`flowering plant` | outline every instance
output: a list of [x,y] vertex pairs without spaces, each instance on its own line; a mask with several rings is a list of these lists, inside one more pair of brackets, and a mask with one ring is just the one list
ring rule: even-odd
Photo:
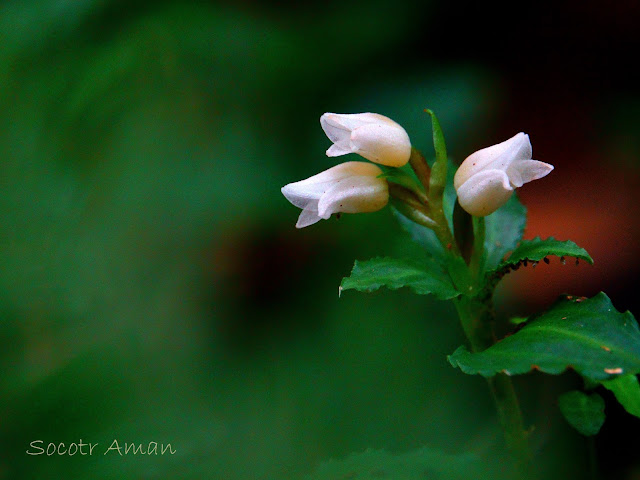
[[[441,127],[434,112],[425,110],[431,116],[435,159],[429,164],[420,152],[412,146],[404,129],[388,118],[372,113],[349,115],[324,114],[321,119],[322,127],[334,144],[327,152],[328,157],[354,153],[382,166],[360,162],[347,162],[300,182],[287,185],[282,190],[287,199],[303,210],[297,226],[304,227],[338,212],[358,213],[379,210],[389,202],[402,227],[409,232],[421,254],[418,258],[377,257],[367,261],[356,261],[351,274],[342,281],[339,292],[351,289],[368,292],[384,287],[392,289],[407,287],[419,294],[453,302],[468,342],[449,355],[449,362],[466,374],[485,376],[493,396],[504,439],[520,476],[529,478],[533,469],[529,427],[525,423],[511,377],[535,370],[554,375],[571,368],[584,379],[584,388],[564,393],[558,399],[559,408],[568,422],[586,437],[597,434],[605,419],[603,398],[594,390],[600,386],[611,391],[628,413],[640,418],[640,386],[636,376],[640,371],[640,330],[632,313],[619,313],[604,292],[590,298],[563,296],[546,311],[519,322],[505,338],[498,338],[496,331],[497,320],[492,301],[496,285],[511,271],[557,257],[564,261],[567,256],[593,264],[588,252],[571,241],[561,241],[553,238],[522,240],[527,212],[513,191],[525,183],[544,177],[554,169],[550,164],[532,159],[532,150],[528,135],[521,133],[499,144],[482,149],[470,155],[457,169],[454,176],[448,174],[455,167],[448,157]],[[411,170],[399,168],[409,163]]]

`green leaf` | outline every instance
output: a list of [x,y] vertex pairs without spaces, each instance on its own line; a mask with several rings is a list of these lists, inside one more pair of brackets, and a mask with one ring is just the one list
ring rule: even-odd
[[437,117],[433,111],[425,108],[425,112],[429,114],[431,118],[433,135],[433,141],[435,153],[435,161],[431,167],[428,193],[430,205],[434,214],[436,219],[441,215],[437,212],[443,212],[443,194],[449,181],[449,171],[452,170],[448,168],[450,162],[447,156],[446,146],[443,133]]
[[605,403],[601,396],[596,393],[588,395],[580,391],[572,391],[559,396],[559,407],[567,422],[583,435],[588,436],[592,436],[597,434],[605,421]]
[[581,248],[571,241],[560,241],[550,237],[544,240],[539,237],[530,240],[522,241],[518,247],[514,250],[507,260],[503,262],[498,266],[497,270],[516,265],[525,260],[533,262],[541,260],[548,256],[569,257],[574,257],[585,261],[593,265],[593,260],[585,249]]
[[433,143],[436,156],[436,161],[433,168],[437,168],[435,164],[441,164],[445,169],[447,168],[448,160],[445,141],[441,126],[437,117],[433,111],[429,109],[425,109],[425,112],[431,116],[433,136]]
[[444,213],[450,228],[453,230],[453,217],[455,206],[457,202],[457,196],[453,181],[454,180],[456,168],[451,159],[448,162],[446,187],[445,187],[443,197],[443,207]]
[[321,464],[312,475],[308,476],[306,480],[329,480],[346,479],[369,480],[422,480],[430,478],[445,478],[449,480],[467,480],[471,478],[484,478],[501,479],[508,478],[510,468],[502,464],[499,472],[489,467],[489,463],[478,455],[473,453],[450,454],[426,447],[402,454],[395,455],[386,451],[369,449],[362,453],[357,453],[340,460],[330,460]]
[[367,261],[356,261],[350,276],[343,279],[339,290],[355,289],[359,291],[370,292],[385,287],[393,290],[409,286],[416,294],[434,294],[437,298],[445,300],[456,297],[460,294],[454,287],[446,272],[435,262],[427,260],[421,263],[410,260],[387,257],[377,257]]
[[559,301],[548,311],[529,320],[523,328],[482,352],[472,354],[464,347],[459,348],[448,358],[452,365],[469,374],[478,374],[488,377],[500,372],[512,375],[525,373],[533,369],[556,375],[570,367],[589,379],[600,381],[609,379],[616,375],[640,373],[640,330],[634,317],[630,312],[621,313],[616,310],[603,292],[590,299],[567,297]]
[[392,211],[401,226],[410,236],[413,241],[421,247],[422,253],[434,259],[443,266],[445,263],[445,252],[433,230],[424,226],[414,222],[396,208],[392,206]]
[[383,178],[390,182],[395,183],[412,191],[419,191],[422,189],[413,175],[401,168],[397,168],[380,165],[379,166],[384,172],[377,177],[379,178]]
[[490,270],[495,269],[500,263],[505,255],[510,251],[514,249],[523,236],[526,223],[526,209],[520,202],[514,193],[508,202],[502,207],[495,212],[485,218],[485,245],[486,253],[485,269]]
[[601,382],[603,386],[612,392],[618,401],[625,409],[629,413],[640,418],[640,385],[636,376],[632,374],[617,377],[613,379]]
[[[401,226],[404,230],[408,232],[414,241],[424,248],[427,254],[435,258],[439,258],[442,263],[446,261],[445,256],[445,252],[434,232],[430,229],[414,222],[401,212],[394,208],[393,212]],[[456,194],[453,182],[455,171],[453,164],[449,159],[448,163],[447,178],[443,198],[443,208],[445,216],[450,228],[453,228],[453,214],[456,201]],[[433,161],[429,164],[433,169]]]

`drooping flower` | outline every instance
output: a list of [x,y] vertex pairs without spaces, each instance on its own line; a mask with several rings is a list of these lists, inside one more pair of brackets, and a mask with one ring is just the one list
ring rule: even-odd
[[458,200],[463,209],[472,215],[482,217],[492,213],[507,202],[516,188],[520,187],[525,183],[544,177],[554,169],[552,165],[532,159],[532,148],[528,135],[521,132],[503,142],[480,150],[467,157],[456,172],[454,179],[454,185],[458,196]]
[[398,124],[385,116],[373,113],[346,114],[324,113],[320,119],[321,126],[328,137],[334,144],[327,150],[326,154],[331,157],[343,155],[350,153],[356,153],[375,163],[393,167],[399,167],[405,165],[409,160],[411,153],[411,143],[407,132]]
[[301,228],[311,225],[322,219],[327,219],[334,213],[350,213],[373,212],[381,209],[388,203],[389,193],[387,181],[383,178],[376,178],[383,172],[380,168],[370,163],[353,161],[340,164],[304,180],[286,185],[281,190],[284,196],[294,205],[302,210],[295,227]]

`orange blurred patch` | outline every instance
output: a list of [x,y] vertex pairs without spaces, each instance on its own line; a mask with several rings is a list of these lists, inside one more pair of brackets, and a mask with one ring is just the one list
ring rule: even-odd
[[[561,293],[590,294],[607,289],[607,285],[619,282],[639,267],[637,260],[639,226],[636,222],[640,197],[640,178],[636,170],[604,169],[594,162],[582,163],[579,171],[572,165],[568,173],[562,164],[556,164],[556,170],[543,180],[524,186],[519,192],[521,200],[528,207],[528,222],[524,239],[530,239],[537,236],[544,238],[552,236],[560,240],[572,240],[589,252],[595,262],[593,266],[581,261],[577,267],[573,258],[567,259],[566,265],[562,265],[558,259],[551,259],[549,266],[541,262],[535,269],[526,268],[510,274],[507,288],[511,294],[524,299],[528,303],[549,303]],[[536,299],[532,299],[531,291],[535,292]]]

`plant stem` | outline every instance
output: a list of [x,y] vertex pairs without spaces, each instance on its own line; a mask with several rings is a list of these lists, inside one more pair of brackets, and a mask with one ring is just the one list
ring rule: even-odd
[[460,254],[458,247],[450,230],[444,214],[443,205],[443,196],[444,186],[446,182],[446,156],[444,160],[440,159],[439,165],[434,165],[434,172],[430,170],[424,157],[418,149],[412,147],[411,154],[409,162],[417,177],[427,193],[429,217],[435,222],[428,228],[432,228],[441,243],[447,251],[459,256]]
[[391,197],[397,200],[396,207],[406,216],[415,222],[431,229],[435,228],[437,225],[429,216],[430,213],[427,204],[424,203],[419,195],[414,191],[389,181],[389,193]]
[[[527,433],[524,428],[524,424],[520,407],[511,378],[505,374],[498,374],[487,379],[497,411],[499,420],[504,433],[506,443],[516,460],[518,468],[525,479],[530,477],[531,457],[528,442]],[[495,321],[490,300],[480,301],[476,298],[471,298],[462,296],[455,301],[456,307],[465,333],[474,352],[481,352],[496,342],[493,327]]]
[[498,374],[487,379],[497,410],[500,423],[502,427],[507,445],[512,452],[516,460],[518,469],[524,478],[530,478],[531,474],[531,455],[528,440],[528,435],[524,427],[521,410],[515,390],[511,378],[504,374]]
[[[480,352],[495,344],[496,340],[494,331],[495,317],[493,310],[491,296],[493,290],[488,291],[488,295],[478,296],[484,287],[483,269],[486,256],[485,245],[485,227],[484,218],[473,217],[473,249],[469,265],[464,262],[453,236],[443,210],[443,199],[447,178],[448,160],[445,141],[439,121],[433,111],[426,109],[432,120],[433,141],[436,159],[428,176],[424,173],[424,169],[429,172],[423,157],[412,150],[411,165],[425,188],[429,202],[430,216],[437,225],[433,229],[439,240],[451,257],[448,267],[450,275],[458,290],[465,293],[454,300],[463,329],[473,351]],[[516,459],[519,469],[525,478],[529,478],[530,474],[531,459],[527,437],[518,400],[510,377],[504,374],[498,374],[487,379],[496,407],[500,423],[504,432],[506,443]]]
[[412,147],[409,162],[420,182],[424,188],[426,193],[429,191],[430,171],[425,159],[421,152],[417,148]]
[[[485,221],[484,217],[480,217],[472,216],[474,238],[473,239],[473,247],[469,267],[473,278],[479,280],[483,269],[486,255],[485,250]],[[476,282],[478,289],[482,288],[481,282]]]
[[[516,460],[518,468],[524,478],[529,478],[531,456],[519,402],[511,379],[508,375],[501,373],[487,379],[488,384],[497,410],[499,421],[504,433],[506,443]],[[459,297],[456,302],[457,311],[466,336],[469,341],[474,352],[481,352],[496,343],[494,328],[495,324],[495,317],[490,294],[488,297]],[[485,225],[484,218],[473,216],[473,249],[469,266],[469,273],[472,288],[476,293],[483,289],[483,267],[486,255],[485,244]]]

